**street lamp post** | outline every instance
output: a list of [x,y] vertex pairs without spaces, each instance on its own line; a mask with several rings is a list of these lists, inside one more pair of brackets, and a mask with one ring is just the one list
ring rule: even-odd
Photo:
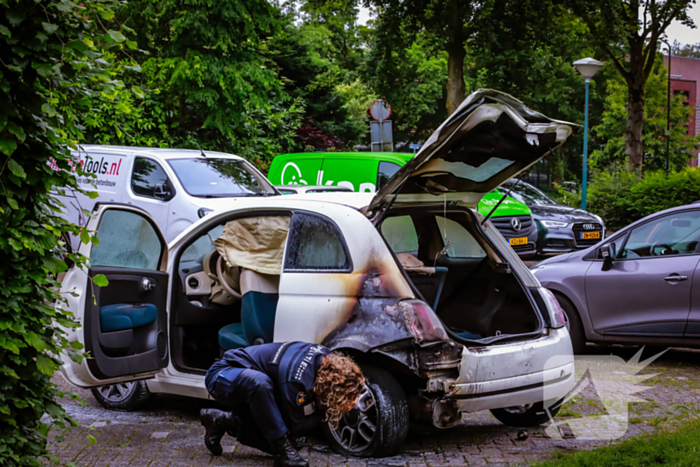
[[585,78],[585,106],[584,129],[583,165],[582,182],[582,194],[581,209],[586,210],[587,185],[588,147],[588,118],[589,96],[589,84],[591,79],[603,65],[601,62],[589,57],[577,61],[573,63],[574,68]]
[[667,120],[666,143],[666,174],[670,173],[669,172],[670,162],[670,157],[669,153],[670,149],[670,117],[671,95],[671,69],[672,49],[670,45],[667,40],[661,40],[666,44],[668,48],[668,65],[667,104]]

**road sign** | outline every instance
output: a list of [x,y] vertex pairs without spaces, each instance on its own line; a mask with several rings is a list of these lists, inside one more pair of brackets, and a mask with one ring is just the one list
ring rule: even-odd
[[385,101],[381,99],[377,99],[371,106],[369,110],[371,117],[376,120],[381,122],[388,119],[391,114],[391,106]]

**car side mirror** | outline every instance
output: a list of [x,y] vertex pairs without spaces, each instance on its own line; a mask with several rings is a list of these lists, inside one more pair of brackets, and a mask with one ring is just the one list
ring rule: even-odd
[[615,258],[616,252],[615,243],[610,243],[601,249],[601,253],[603,260],[603,265],[602,270],[604,271],[611,270],[613,262]]
[[154,197],[166,201],[172,199],[172,193],[169,188],[166,184],[156,184],[154,188]]

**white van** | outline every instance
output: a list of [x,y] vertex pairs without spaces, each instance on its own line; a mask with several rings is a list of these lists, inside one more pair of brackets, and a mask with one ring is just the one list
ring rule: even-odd
[[[168,243],[195,221],[214,210],[232,207],[231,201],[237,197],[266,196],[279,194],[262,173],[241,157],[218,152],[193,150],[89,145],[82,145],[77,153],[84,172],[96,174],[96,178],[80,177],[77,182],[85,189],[94,191],[93,182],[97,187],[98,197],[93,199],[78,193],[66,192],[66,196],[57,196],[66,207],[68,220],[77,225],[85,226],[88,220],[80,208],[91,211],[96,203],[122,203],[142,208],[151,214]],[[72,242],[73,249],[77,248],[79,241],[76,237]]]

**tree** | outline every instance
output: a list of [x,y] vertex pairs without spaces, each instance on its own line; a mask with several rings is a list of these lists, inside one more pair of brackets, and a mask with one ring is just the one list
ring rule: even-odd
[[88,124],[90,141],[100,143],[196,148],[197,143],[204,148],[236,153],[261,164],[263,169],[273,156],[294,146],[294,135],[303,115],[304,103],[289,96],[284,90],[269,49],[272,39],[283,31],[286,20],[278,8],[267,0],[224,0],[212,3],[200,0],[184,3],[177,1],[136,0],[119,7],[116,17],[137,34],[138,49],[135,41],[129,53],[137,63],[125,78],[127,86],[135,86],[144,91],[135,101],[135,107],[131,113],[118,119],[111,118],[109,109]]
[[[344,148],[354,146],[368,131],[366,111],[374,98],[369,91],[357,81],[356,66],[361,63],[364,52],[361,48],[355,10],[341,10],[337,16],[326,2],[316,10],[311,3],[305,3],[303,10],[307,13],[290,15],[282,32],[274,37],[268,46],[285,90],[290,96],[305,101],[304,123],[296,130],[299,147],[327,148],[332,147]],[[358,115],[350,101],[359,98],[362,92],[369,94],[365,100],[372,98],[366,105],[365,112]]]
[[361,73],[363,80],[380,96],[388,101],[392,107],[392,121],[394,125],[395,141],[418,142],[429,138],[431,131],[438,127],[447,116],[446,107],[446,93],[448,57],[440,45],[436,45],[428,34],[419,34],[412,43],[405,47],[395,47],[389,54],[385,54],[379,47],[371,47]]
[[683,45],[677,41],[674,41],[672,48],[672,53],[674,57],[688,57],[693,58],[700,59],[700,43],[692,44],[687,44]]
[[573,10],[588,26],[590,40],[599,45],[614,64],[615,68],[625,81],[628,90],[625,141],[625,151],[628,167],[637,173],[641,173],[644,159],[643,136],[645,97],[646,83],[653,70],[659,43],[671,21],[678,20],[689,27],[694,27],[694,23],[687,13],[696,0],[667,0],[663,2],[654,0],[569,0]]
[[371,0],[380,13],[376,26],[377,30],[377,44],[387,60],[397,47],[408,48],[415,42],[419,34],[432,36],[447,54],[446,110],[448,115],[455,111],[466,96],[466,87],[464,79],[464,60],[467,55],[466,42],[471,36],[476,26],[473,21],[478,9],[490,2],[479,3],[470,1],[448,0],[441,2],[431,0],[412,0],[408,1],[392,0]]
[[[124,85],[113,73],[112,65],[103,58],[123,50],[128,32],[113,21],[116,3],[109,0],[82,0],[80,6],[69,0],[0,0],[0,176],[0,374],[0,465],[40,466],[40,455],[58,461],[47,454],[45,437],[52,426],[65,427],[77,425],[59,405],[57,399],[64,396],[76,398],[74,393],[63,394],[50,379],[61,362],[58,357],[82,361],[82,343],[68,340],[66,330],[80,326],[63,307],[65,299],[60,293],[56,275],[65,270],[66,243],[61,238],[68,232],[80,234],[82,241],[97,243],[97,239],[88,232],[68,223],[57,214],[61,207],[51,192],[78,189],[76,176],[87,177],[69,147],[83,140],[82,127],[102,100],[108,100],[125,112],[129,111]],[[82,265],[84,258],[70,253],[69,259]],[[94,278],[95,285],[103,284],[103,276]]]
[[[601,122],[592,128],[593,140],[601,140],[606,143],[591,153],[591,168],[597,171],[613,172],[625,164],[625,124],[627,89],[626,83],[618,76],[608,81],[608,90]],[[662,56],[658,53],[655,66],[646,84],[645,95],[643,147],[644,148],[643,161],[644,172],[651,172],[665,169],[666,159],[666,140],[667,70],[664,66]],[[671,129],[669,150],[670,170],[680,170],[688,165],[694,144],[700,141],[700,137],[691,138],[686,134],[691,109],[683,105],[682,96],[676,96],[671,102]]]

